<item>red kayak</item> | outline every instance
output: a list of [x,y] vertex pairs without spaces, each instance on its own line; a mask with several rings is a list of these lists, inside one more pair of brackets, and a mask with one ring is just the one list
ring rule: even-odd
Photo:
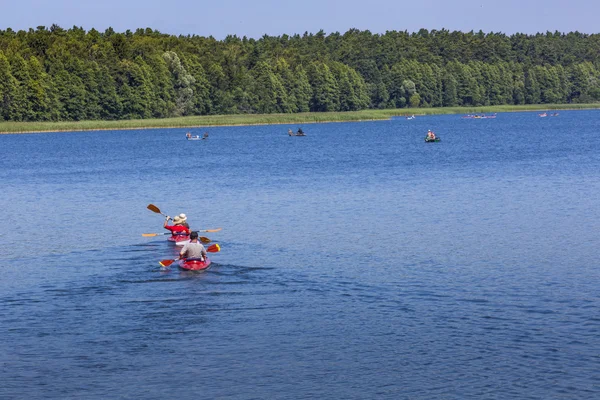
[[177,245],[181,244],[182,245],[189,242],[190,238],[190,236],[185,234],[176,234],[178,235],[173,235],[167,238],[167,240],[176,244]]
[[211,264],[210,260],[207,256],[203,262],[201,259],[196,259],[192,258],[177,260],[178,267],[183,270],[198,271],[205,270],[209,268]]

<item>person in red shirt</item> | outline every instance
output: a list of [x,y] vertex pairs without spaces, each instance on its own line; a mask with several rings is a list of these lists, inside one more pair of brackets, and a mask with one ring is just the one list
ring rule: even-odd
[[163,226],[167,230],[171,231],[172,236],[167,240],[177,242],[189,240],[190,231],[185,214],[181,214],[171,219],[173,220],[173,225],[168,225],[168,221],[172,218],[167,216]]

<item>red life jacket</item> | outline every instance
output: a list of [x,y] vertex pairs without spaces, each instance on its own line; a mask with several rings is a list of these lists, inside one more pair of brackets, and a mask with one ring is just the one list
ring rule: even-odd
[[172,236],[168,238],[168,240],[177,242],[187,240],[189,240],[190,231],[184,226],[179,225],[169,226],[168,225],[164,227],[170,231],[171,231],[172,235]]

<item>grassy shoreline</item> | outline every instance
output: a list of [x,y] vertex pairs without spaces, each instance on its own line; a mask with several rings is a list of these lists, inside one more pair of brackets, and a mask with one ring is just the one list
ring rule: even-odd
[[170,128],[200,128],[222,126],[239,126],[285,124],[299,124],[337,122],[355,122],[371,120],[384,120],[396,116],[421,115],[460,114],[537,111],[562,110],[600,109],[600,103],[593,104],[550,104],[540,105],[467,107],[417,108],[374,110],[366,110],[351,112],[306,113],[292,114],[223,115],[213,116],[198,116],[157,119],[106,121],[52,122],[0,122],[0,134],[89,131],[102,130],[124,130]]

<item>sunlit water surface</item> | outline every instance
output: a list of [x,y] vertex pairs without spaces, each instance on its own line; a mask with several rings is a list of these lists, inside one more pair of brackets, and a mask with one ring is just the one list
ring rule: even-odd
[[[470,120],[454,115],[372,122],[303,125],[306,137],[288,137],[288,125],[191,129],[193,134],[211,133],[208,140],[185,141],[183,129],[0,135],[1,272],[0,289],[0,398],[104,399],[108,398],[347,399],[600,399],[600,301],[598,256],[600,247],[600,111],[573,111],[542,119],[535,113],[502,113],[495,119]],[[177,256],[164,237],[144,238],[141,233],[162,232],[163,217],[145,209],[150,202],[171,216],[185,211],[193,229],[224,228],[220,233],[202,233],[223,246],[211,269],[201,274],[161,269],[157,261]],[[443,140],[439,143],[424,143],[426,129],[433,129]]]

